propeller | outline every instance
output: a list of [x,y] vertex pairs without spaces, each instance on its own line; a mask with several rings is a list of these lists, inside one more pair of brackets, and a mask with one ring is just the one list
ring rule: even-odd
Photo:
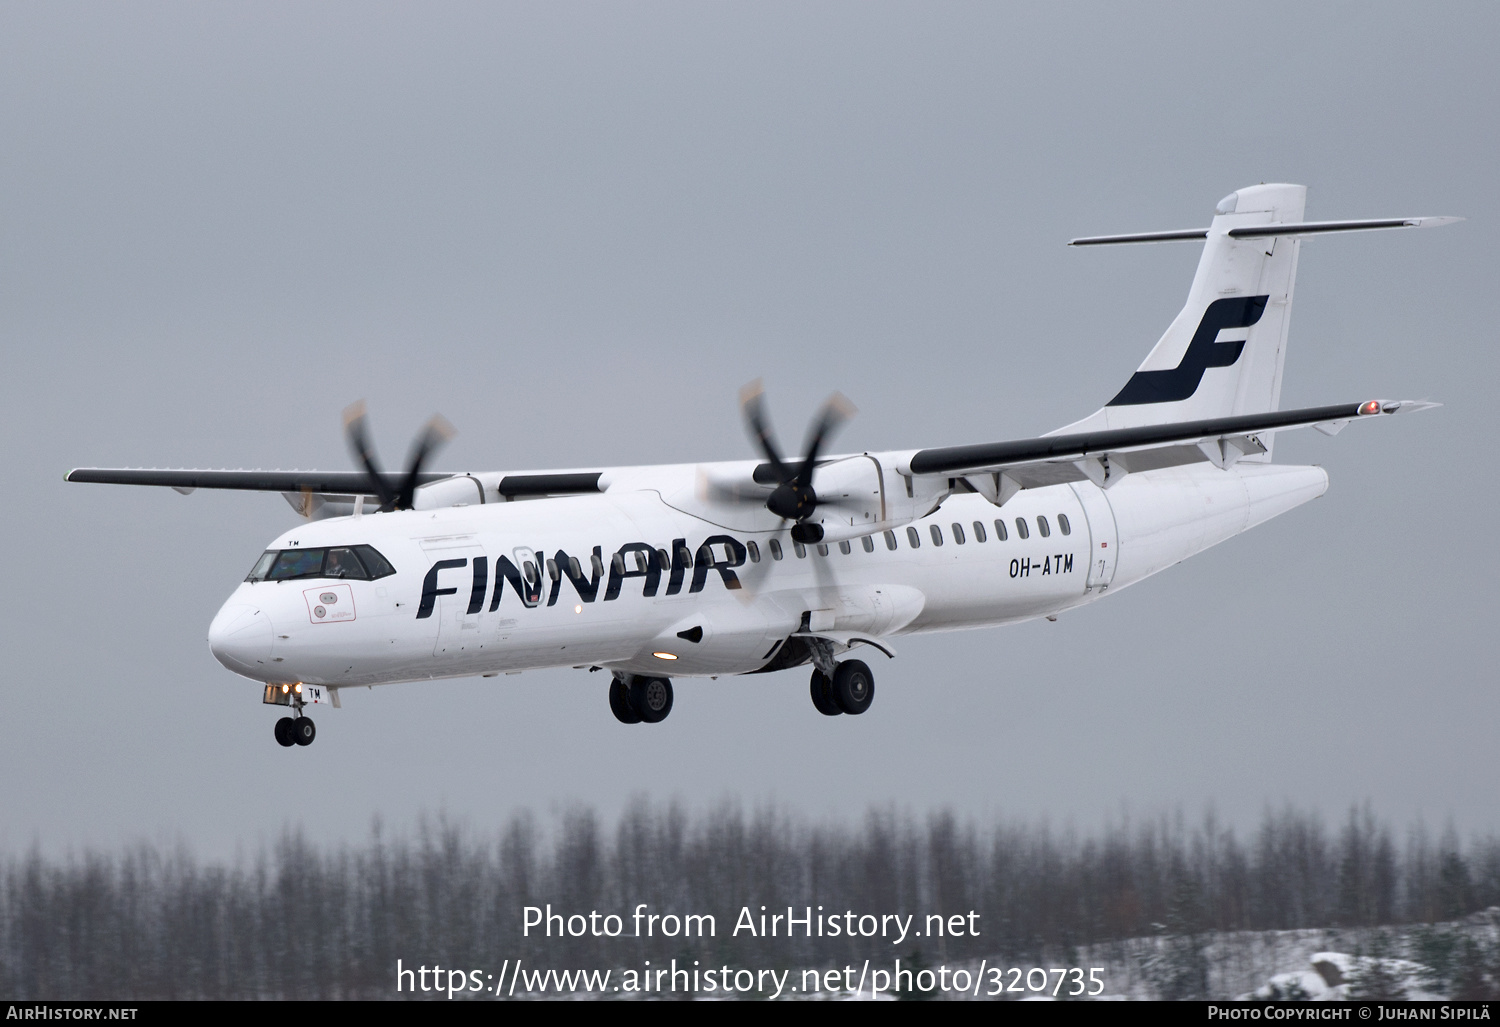
[[414,440],[408,455],[405,475],[398,489],[393,490],[380,469],[367,433],[365,402],[360,400],[346,408],[343,413],[346,437],[352,453],[369,476],[373,492],[380,500],[380,512],[412,509],[422,467],[433,453],[456,434],[456,430],[440,415],[434,415]]
[[796,522],[791,533],[793,540],[805,544],[818,543],[823,537],[822,527],[807,520],[815,513],[820,502],[812,483],[818,457],[828,439],[857,411],[847,398],[836,392],[825,402],[810,430],[804,446],[804,456],[799,464],[791,464],[783,459],[765,414],[763,403],[764,390],[759,379],[742,388],[740,396],[741,406],[750,433],[771,466],[778,483],[767,498],[762,492],[758,497],[773,514]]

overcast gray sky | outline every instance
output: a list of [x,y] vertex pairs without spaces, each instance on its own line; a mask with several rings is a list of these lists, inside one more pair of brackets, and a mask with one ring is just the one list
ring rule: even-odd
[[[611,814],[630,797],[775,800],[808,816],[855,819],[870,802],[1079,825],[1212,804],[1240,826],[1286,801],[1338,815],[1364,799],[1393,821],[1497,830],[1496,555],[1483,538],[1495,521],[1496,247],[1500,10],[1493,5],[507,4],[8,4],[0,6],[0,407],[5,439],[4,712],[0,716],[0,849],[181,838],[204,854],[228,853],[299,822],[317,839],[360,839],[377,813],[398,826],[437,809],[485,830],[513,810],[585,802]],[[861,409],[839,440],[849,450],[979,442],[1038,434],[1091,412],[1118,389],[1181,306],[1199,253],[1195,244],[1070,252],[1070,236],[1205,225],[1221,195],[1261,180],[1308,184],[1310,219],[1455,214],[1471,220],[1450,229],[1318,239],[1303,246],[1283,398],[1287,407],[1385,397],[1440,399],[1441,410],[1341,433],[1283,436],[1277,459],[1324,464],[1333,481],[1326,497],[1058,623],[911,638],[879,665],[872,713],[829,721],[810,707],[804,671],[681,685],[668,723],[625,729],[608,714],[603,676],[566,671],[357,691],[319,718],[319,742],[290,753],[275,745],[256,687],[219,667],[204,644],[208,621],[269,540],[296,520],[280,496],[65,485],[74,465],[348,468],[339,411],[363,396],[388,462],[434,410],[460,428],[440,467],[509,469],[748,458],[735,391],[763,376],[781,435],[795,441],[821,398],[842,389]]]

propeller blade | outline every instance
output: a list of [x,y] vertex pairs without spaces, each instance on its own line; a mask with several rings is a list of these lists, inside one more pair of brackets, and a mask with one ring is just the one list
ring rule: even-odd
[[805,457],[794,479],[799,484],[810,488],[817,458],[825,443],[857,410],[851,402],[840,393],[835,392],[826,401],[804,447]]
[[740,399],[745,421],[753,439],[771,464],[779,484],[764,501],[767,508],[780,517],[801,522],[812,515],[819,502],[812,485],[812,479],[820,452],[838,428],[857,411],[846,397],[836,392],[826,401],[809,433],[802,462],[793,469],[783,460],[764,412],[762,383],[758,378],[741,389]]
[[392,509],[397,497],[386,483],[369,442],[366,426],[366,410],[364,400],[359,400],[347,407],[343,413],[346,440],[356,460],[368,474],[373,492],[381,501],[380,510]]
[[407,472],[395,503],[395,509],[413,509],[414,495],[423,465],[431,454],[456,435],[456,429],[438,413],[428,421],[422,432],[414,442],[408,458]]
[[720,480],[712,477],[700,467],[698,474],[698,497],[705,501],[730,505],[749,505],[764,506],[771,493],[771,487],[747,480]]
[[760,378],[742,387],[740,394],[741,407],[748,428],[754,441],[770,463],[774,466],[780,481],[786,482],[791,476],[781,456],[763,409],[764,390]]

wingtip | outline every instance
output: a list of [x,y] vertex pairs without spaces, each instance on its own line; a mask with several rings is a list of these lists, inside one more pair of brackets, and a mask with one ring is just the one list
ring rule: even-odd
[[[1378,408],[1378,412],[1386,414],[1404,413],[1436,408],[1444,405],[1440,402],[1425,400],[1401,400],[1397,401],[1378,401]],[[1373,405],[1376,401],[1371,401]]]

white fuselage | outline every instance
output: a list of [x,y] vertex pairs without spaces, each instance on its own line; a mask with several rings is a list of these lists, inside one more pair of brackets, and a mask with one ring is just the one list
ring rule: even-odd
[[1086,481],[1024,490],[998,508],[977,493],[956,493],[922,518],[860,539],[797,551],[784,522],[719,518],[712,507],[673,500],[702,471],[691,467],[639,469],[615,474],[616,483],[600,494],[341,517],[303,524],[276,540],[273,550],[371,544],[397,571],[377,580],[301,579],[244,583],[231,595],[209,629],[212,650],[229,669],[257,681],[349,686],[509,672],[548,667],[601,667],[623,674],[686,676],[749,673],[768,667],[791,635],[812,633],[851,644],[909,633],[996,625],[1051,615],[1120,589],[1325,492],[1327,473],[1317,467],[1241,463],[1227,470],[1203,463],[1129,475],[1106,492]]

